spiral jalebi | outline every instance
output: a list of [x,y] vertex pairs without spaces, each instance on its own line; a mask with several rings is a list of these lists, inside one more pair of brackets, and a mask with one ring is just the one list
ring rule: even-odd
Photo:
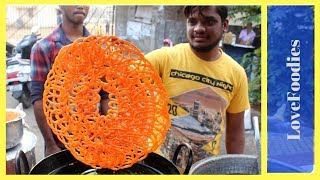
[[[145,158],[149,153],[154,151],[163,143],[170,124],[167,106],[168,96],[166,91],[156,70],[144,57],[142,53],[131,43],[113,36],[91,36],[78,39],[71,44],[62,48],[56,58],[52,68],[47,76],[43,98],[44,110],[47,121],[52,130],[76,159],[95,168],[107,168],[115,170],[131,167],[135,163]],[[99,111],[99,103],[101,99],[99,93],[102,89],[109,93],[108,115],[101,115]]]

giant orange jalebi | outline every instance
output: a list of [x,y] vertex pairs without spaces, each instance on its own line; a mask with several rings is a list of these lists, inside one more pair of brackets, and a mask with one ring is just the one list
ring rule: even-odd
[[[170,123],[167,106],[168,96],[157,72],[138,49],[131,43],[113,36],[92,36],[85,38],[81,38],[61,49],[47,77],[43,99],[45,116],[50,127],[76,159],[95,168],[107,168],[115,170],[131,167],[135,163],[145,158],[151,152],[155,151],[163,142]],[[108,115],[100,115],[99,108],[100,97],[99,93],[101,89],[109,93]]]

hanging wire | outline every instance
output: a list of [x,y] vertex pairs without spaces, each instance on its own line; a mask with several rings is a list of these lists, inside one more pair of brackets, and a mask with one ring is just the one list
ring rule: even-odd
[[[36,15],[40,13],[46,6],[42,6],[42,8],[37,11],[36,12],[33,16],[23,23],[22,27],[24,26],[29,22],[35,17],[36,17]],[[18,28],[17,30],[12,33],[9,37],[10,38],[16,35],[16,33],[22,29],[22,28]]]
[[91,20],[93,16],[94,16],[97,11],[98,8],[95,7],[94,11],[91,15],[86,23],[84,23],[84,26],[88,26],[87,25]]
[[92,28],[91,33],[93,33],[101,18],[103,16],[106,9],[110,8],[110,6],[106,6],[103,10],[103,11],[98,19],[94,25],[93,30]]

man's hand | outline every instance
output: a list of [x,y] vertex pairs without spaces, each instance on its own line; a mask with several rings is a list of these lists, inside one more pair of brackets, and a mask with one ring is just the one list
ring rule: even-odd
[[107,115],[108,109],[109,109],[108,104],[110,101],[109,99],[101,99],[100,104],[101,108],[100,106],[101,114],[103,115]]

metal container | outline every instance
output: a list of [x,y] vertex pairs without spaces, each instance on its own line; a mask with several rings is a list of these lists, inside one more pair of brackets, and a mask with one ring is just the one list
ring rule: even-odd
[[257,156],[250,155],[236,154],[226,154],[228,155],[224,155],[213,157],[209,157],[201,160],[193,164],[189,172],[189,174],[259,174],[259,168]]
[[19,144],[23,136],[23,125],[22,120],[26,115],[26,113],[24,111],[16,109],[6,109],[7,117],[7,118],[10,116],[9,113],[15,114],[15,116],[10,118],[13,118],[11,119],[7,119],[6,122],[6,149],[9,149]]
[[16,174],[15,166],[16,162],[16,155],[21,149],[24,153],[25,152],[27,160],[28,160],[30,168],[31,168],[36,164],[35,153],[35,148],[37,139],[36,135],[31,132],[24,129],[24,132],[23,137],[20,143],[14,147],[6,150],[6,174]]
[[255,143],[257,154],[255,155],[233,154],[229,154],[217,156],[209,157],[201,160],[193,164],[188,174],[260,174],[261,170],[260,169],[260,157],[261,152],[260,147],[260,133],[259,128],[258,117],[254,116],[253,119],[253,129],[255,137]]

